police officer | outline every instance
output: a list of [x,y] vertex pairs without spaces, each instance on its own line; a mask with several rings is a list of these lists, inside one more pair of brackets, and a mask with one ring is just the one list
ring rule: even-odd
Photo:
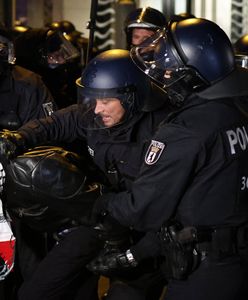
[[78,31],[75,26],[71,21],[66,20],[62,20],[60,21],[55,21],[46,25],[49,29],[54,30],[58,30],[62,32],[66,39],[70,41],[78,50],[80,52],[80,56],[79,58],[83,67],[85,66],[86,60],[87,47],[88,43],[88,38],[85,38],[83,32]]
[[15,130],[29,120],[43,117],[51,115],[54,109],[54,101],[51,94],[43,82],[40,76],[15,64],[15,55],[14,48],[10,33],[3,27],[0,27],[0,88],[1,100],[0,115],[0,128],[3,129]]
[[[52,96],[39,75],[21,67],[15,64],[15,53],[11,34],[2,24],[0,27],[0,129],[16,130],[22,125],[33,119],[50,116],[56,107]],[[6,289],[6,296],[9,300],[13,291],[13,285],[16,286],[16,280],[20,271],[22,276],[27,276],[40,258],[41,248],[40,242],[44,240],[43,235],[40,235],[39,246],[34,243],[28,247],[25,240],[31,238],[26,229],[13,219],[12,228],[17,239],[16,257],[15,268],[15,272],[10,274],[6,281],[8,285],[8,290]],[[40,248],[38,252],[35,247]]]
[[[237,67],[231,42],[221,28],[209,20],[195,18],[170,24],[168,32],[160,31],[153,38],[131,52],[132,58],[143,71],[167,89],[169,97],[178,103],[179,109],[167,119],[152,138],[143,159],[144,163],[140,175],[132,185],[131,192],[127,192],[104,195],[101,206],[95,209],[113,217],[123,225],[146,231],[158,231],[158,236],[161,240],[162,252],[165,256],[164,270],[169,280],[168,288],[164,299],[198,299],[202,300],[213,299],[247,299],[247,266],[248,246],[247,235],[248,207],[247,202],[248,142],[247,138],[248,122],[248,91],[247,86],[248,74],[246,69]],[[142,56],[148,51],[153,51],[150,62]]]
[[154,34],[157,30],[167,26],[167,22],[166,18],[164,14],[158,10],[148,6],[143,8],[138,8],[130,12],[127,17],[124,24],[124,29],[126,34],[127,46],[127,50],[134,46],[138,45],[146,39]]
[[[140,160],[147,146],[147,140],[149,140],[159,124],[171,110],[169,103],[163,102],[152,103],[159,90],[153,92],[155,87],[150,81],[133,63],[130,58],[127,50],[114,49],[102,53],[92,60],[84,70],[82,76],[77,82],[79,86],[79,104],[64,109],[56,112],[48,119],[36,120],[24,126],[15,133],[6,131],[1,138],[1,143],[5,149],[2,153],[8,154],[10,143],[18,152],[24,145],[24,148],[51,141],[72,141],[79,137],[87,140],[88,150],[95,163],[106,176],[105,185],[114,190],[119,191],[130,190],[133,181],[138,174],[141,162]],[[55,299],[66,293],[69,286],[80,270],[96,255],[99,250],[98,234],[92,228],[81,226],[69,234],[59,243],[59,247],[55,247],[41,264],[39,269],[31,280],[24,285],[20,292],[20,299],[44,299],[48,294],[53,293]],[[121,285],[121,291],[117,299],[145,299],[149,279],[133,285]],[[122,229],[122,235],[127,231]],[[147,299],[152,299],[152,296],[147,296]],[[164,99],[166,93],[162,93]],[[15,151],[10,151],[13,155]]]
[[16,54],[16,62],[21,66],[39,74],[46,85],[49,89],[59,108],[61,108],[76,103],[76,96],[77,98],[76,88],[74,83],[81,73],[81,66],[79,61],[80,55],[79,51],[73,46],[71,42],[64,37],[63,33],[58,30],[51,30],[43,28],[36,29],[32,28],[19,35],[14,41]]

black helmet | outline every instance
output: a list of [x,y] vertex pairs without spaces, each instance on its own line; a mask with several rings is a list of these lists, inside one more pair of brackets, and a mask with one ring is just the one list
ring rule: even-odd
[[13,37],[16,38],[20,35],[29,30],[30,29],[32,28],[30,26],[22,25],[15,25],[12,29]]
[[[150,93],[151,85],[149,78],[135,66],[130,57],[128,50],[118,49],[111,49],[103,52],[92,59],[83,71],[82,76],[77,81],[79,96],[78,102],[87,106],[90,111],[95,108],[95,99],[112,98],[118,98],[125,110],[125,120],[129,119],[143,110],[145,110],[146,99]],[[94,105],[92,107],[89,103]]]
[[71,22],[67,20],[64,20],[60,21],[61,30],[66,33],[69,34],[75,31],[76,31],[75,25]]
[[50,68],[55,68],[60,66],[72,60],[80,55],[77,49],[65,38],[61,32],[57,30],[39,29],[29,29],[15,39],[15,46],[17,57],[17,63],[38,73],[41,67]]
[[22,218],[28,225],[34,229],[44,231],[53,231],[80,221],[91,209],[95,200],[99,195],[99,188],[96,184],[92,184],[87,181],[87,166],[84,160],[74,153],[59,147],[42,146],[33,149],[11,160],[9,164],[4,167],[6,178],[3,190],[9,213],[14,217]]
[[131,46],[132,34],[132,30],[135,28],[140,28],[149,29],[155,31],[164,27],[167,26],[167,22],[166,18],[164,14],[158,10],[151,7],[146,7],[142,8],[138,8],[135,10],[130,12],[127,17],[125,21],[124,27],[125,29],[127,40],[127,44]]
[[151,7],[145,7],[143,8],[138,8],[130,13],[127,17],[125,21],[125,30],[127,31],[132,28],[146,28],[156,30],[162,28],[166,26],[167,22],[166,18],[164,14],[158,10]]
[[248,34],[245,34],[236,41],[233,46],[234,48],[235,54],[235,58],[237,65],[242,66],[240,67],[248,68]]
[[75,58],[79,57],[80,53],[78,51],[69,40],[66,39],[62,33],[62,32],[55,30],[56,31],[50,30],[46,32],[46,38],[44,43],[41,49],[41,53],[44,60],[46,64],[47,64],[52,68],[57,67],[61,64],[64,64],[75,59]]
[[131,56],[135,62],[144,72],[155,80],[166,89],[169,94],[172,92],[173,97],[179,97],[178,101],[183,101],[186,95],[195,91],[200,91],[224,78],[235,69],[235,65],[234,54],[231,42],[223,30],[215,23],[205,19],[194,18],[176,22],[171,22],[167,31],[160,31],[146,41],[141,45],[131,50]]
[[48,23],[44,26],[49,29],[54,31],[62,29],[61,28],[61,26],[59,21],[54,21],[50,23]]
[[55,21],[51,23],[46,24],[46,28],[47,27],[51,30],[55,31],[57,30],[61,32],[62,32],[66,39],[71,41],[77,37],[79,37],[83,35],[83,33],[77,30],[76,29],[73,23],[67,20],[62,20],[60,21]]

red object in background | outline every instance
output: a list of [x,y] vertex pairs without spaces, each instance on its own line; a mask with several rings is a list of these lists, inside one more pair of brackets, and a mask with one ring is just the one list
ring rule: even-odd
[[2,203],[0,199],[0,259],[1,257],[0,266],[0,281],[5,279],[8,274],[12,271],[14,266],[15,248],[15,243],[16,241],[10,226],[5,217],[2,210]]

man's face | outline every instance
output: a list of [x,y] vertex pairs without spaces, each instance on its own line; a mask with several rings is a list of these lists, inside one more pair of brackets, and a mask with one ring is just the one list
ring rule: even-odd
[[149,29],[139,28],[134,28],[132,32],[132,45],[135,46],[139,45],[140,44],[145,40],[153,35],[154,35],[154,31]]
[[119,99],[115,98],[105,98],[103,99],[96,99],[96,103],[95,110],[94,109],[95,114],[100,116],[104,125],[107,127],[111,127],[121,122],[125,113],[125,111]]

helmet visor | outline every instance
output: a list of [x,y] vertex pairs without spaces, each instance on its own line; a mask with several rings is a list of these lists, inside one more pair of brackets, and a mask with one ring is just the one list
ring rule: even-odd
[[92,90],[91,93],[89,91],[85,93],[84,88],[80,84],[80,79],[77,80],[78,92],[78,104],[83,114],[84,122],[84,127],[88,129],[94,130],[110,128],[115,127],[121,124],[125,121],[127,116],[125,107],[124,103],[128,102],[127,99],[123,99],[126,97],[131,97],[131,95],[129,94],[118,96],[114,95],[114,91],[110,91],[110,93],[105,92],[105,93],[98,91],[99,92]]
[[131,56],[134,62],[141,70],[155,81],[164,88],[167,88],[182,78],[185,77],[187,69],[188,69],[177,54],[174,48],[171,47],[170,42],[164,30],[159,30],[156,34],[149,38],[137,47],[133,47],[130,52]]
[[68,62],[72,61],[80,55],[79,51],[73,46],[71,42],[66,39],[61,32],[55,32],[48,36],[45,49],[43,49],[43,54],[42,52],[43,58],[47,61],[48,65],[55,67]]
[[10,64],[14,64],[16,59],[15,56],[14,52],[14,48],[13,43],[6,38],[1,36],[0,37],[0,61],[9,63]]

